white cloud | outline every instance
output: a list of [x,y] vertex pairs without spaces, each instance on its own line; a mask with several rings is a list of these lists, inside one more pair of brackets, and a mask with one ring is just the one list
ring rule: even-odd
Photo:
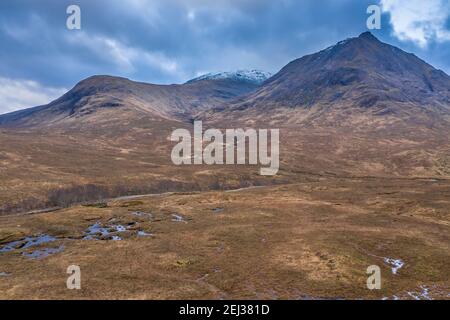
[[450,41],[450,31],[446,29],[446,23],[450,17],[450,1],[446,0],[380,0],[383,12],[390,13],[390,22],[392,25],[394,34],[400,41],[412,41],[421,47],[426,47],[430,41],[437,41],[439,42]]
[[137,48],[128,46],[115,39],[98,35],[91,36],[83,32],[80,32],[75,35],[71,35],[67,37],[67,40],[73,44],[84,46],[103,59],[107,59],[120,68],[122,72],[131,73],[136,72],[136,64],[144,64],[170,74],[175,74],[179,71],[178,64],[173,60],[167,57],[163,54],[159,52],[150,52]]
[[29,107],[37,106],[49,103],[67,92],[67,89],[63,88],[51,88],[45,87],[35,81],[25,80],[17,80],[0,77],[0,114],[6,113]]

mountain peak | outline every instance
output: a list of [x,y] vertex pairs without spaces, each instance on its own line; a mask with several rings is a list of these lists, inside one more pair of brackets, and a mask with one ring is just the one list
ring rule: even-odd
[[257,84],[261,84],[272,76],[271,73],[259,70],[240,70],[232,72],[224,72],[208,73],[188,81],[187,83],[191,83],[206,80],[230,80],[248,82]]
[[367,31],[368,32],[361,33],[358,38],[361,39],[374,40],[378,41],[378,40],[371,32]]
[[333,45],[319,52],[329,52],[335,50],[335,49],[340,50],[347,48],[353,48],[357,47],[361,48],[370,46],[368,47],[374,48],[383,43],[370,32],[364,32],[357,37],[353,37],[340,41]]
[[240,111],[248,109],[274,112],[283,108],[295,108],[312,112],[323,112],[327,110],[327,115],[341,115],[353,112],[357,114],[363,113],[381,115],[403,115],[423,112],[425,105],[428,113],[434,111],[438,114],[443,110],[449,113],[450,91],[450,77],[434,68],[417,57],[391,45],[381,42],[368,31],[359,36],[344,40],[317,53],[304,56],[291,62],[254,92],[237,102],[233,108]]

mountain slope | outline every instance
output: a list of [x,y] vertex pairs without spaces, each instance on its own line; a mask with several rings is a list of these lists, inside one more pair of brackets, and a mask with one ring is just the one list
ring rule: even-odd
[[136,82],[123,78],[107,76],[94,76],[80,82],[71,90],[58,99],[46,105],[19,111],[0,116],[0,125],[9,127],[20,126],[44,126],[85,121],[95,122],[101,120],[105,120],[105,116],[124,120],[131,118],[149,117],[153,119],[164,118],[174,120],[185,120],[190,118],[192,113],[211,108],[257,88],[259,84],[255,82],[251,82],[240,79],[222,78],[204,79],[200,81],[192,81],[182,85],[158,85]]
[[449,119],[450,105],[450,77],[443,72],[434,68],[420,59],[393,46],[381,42],[367,31],[356,38],[348,39],[317,53],[305,56],[290,63],[256,90],[229,106],[221,106],[208,114],[212,117],[215,111],[221,118],[225,113],[228,117],[260,119],[263,113],[268,120],[286,113],[285,120],[301,122],[303,121],[327,124],[334,121],[348,119],[349,115],[380,116],[403,118],[413,118],[417,121],[429,121]]

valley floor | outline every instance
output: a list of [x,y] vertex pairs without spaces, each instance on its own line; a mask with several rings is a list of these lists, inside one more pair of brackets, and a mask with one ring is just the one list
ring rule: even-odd
[[[450,180],[360,178],[356,179],[321,178],[317,181],[268,187],[216,192],[167,194],[158,196],[115,200],[88,206],[79,206],[46,213],[0,217],[0,299],[280,299],[450,299],[449,265],[450,251]],[[372,264],[381,267],[382,290],[367,290],[367,270]],[[81,267],[81,290],[67,290],[67,267],[76,264]]]

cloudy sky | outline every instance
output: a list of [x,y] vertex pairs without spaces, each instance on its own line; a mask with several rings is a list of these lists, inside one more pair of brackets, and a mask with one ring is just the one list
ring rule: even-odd
[[[0,5],[0,113],[47,103],[72,87],[79,81],[94,74],[109,74],[152,83],[180,83],[206,72],[229,71],[240,69],[259,69],[275,73],[289,61],[324,48],[346,38],[356,36],[366,31],[367,9],[370,4],[378,4],[383,10],[381,30],[372,31],[380,39],[413,53],[450,75],[450,0],[235,0],[1,0]],[[67,7],[73,3],[81,7],[81,30],[67,30]]]

